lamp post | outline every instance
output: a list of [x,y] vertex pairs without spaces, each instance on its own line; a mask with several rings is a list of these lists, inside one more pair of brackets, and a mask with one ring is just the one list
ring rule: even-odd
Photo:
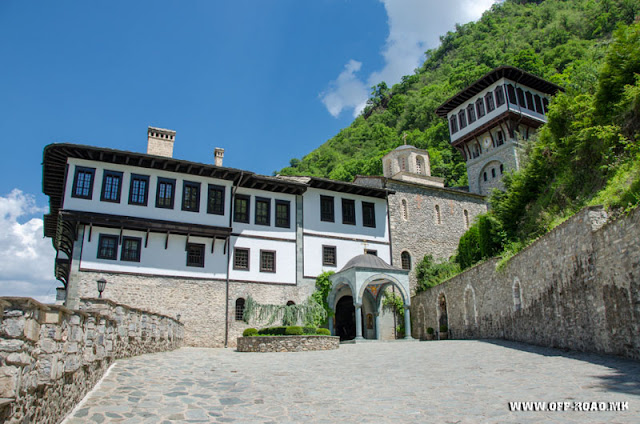
[[102,294],[105,289],[107,282],[105,278],[100,278],[102,279],[97,280],[97,286],[99,293],[99,298],[102,298]]

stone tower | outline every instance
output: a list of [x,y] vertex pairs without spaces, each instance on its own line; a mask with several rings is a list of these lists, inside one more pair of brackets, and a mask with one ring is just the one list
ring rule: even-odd
[[443,103],[436,111],[439,116],[448,118],[451,144],[460,151],[466,161],[470,192],[486,195],[494,188],[503,189],[502,177],[505,172],[519,169],[520,164],[519,153],[520,142],[527,139],[535,130],[546,122],[546,116],[549,99],[562,88],[548,81],[514,67],[503,66],[493,70]]

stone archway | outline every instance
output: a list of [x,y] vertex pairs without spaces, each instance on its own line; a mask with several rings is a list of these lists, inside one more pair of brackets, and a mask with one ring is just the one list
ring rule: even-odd
[[339,336],[341,341],[354,339],[356,336],[356,331],[355,308],[353,301],[353,296],[345,295],[340,298],[336,304],[335,309],[335,322],[334,326],[335,336]]
[[448,329],[448,322],[447,303],[445,293],[441,292],[438,297],[438,316],[439,314],[438,323],[438,327],[446,326]]

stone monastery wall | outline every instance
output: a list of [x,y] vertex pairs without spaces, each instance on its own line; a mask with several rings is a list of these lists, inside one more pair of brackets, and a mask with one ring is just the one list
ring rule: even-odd
[[183,325],[171,318],[120,305],[106,299],[81,299],[81,310],[71,310],[61,306],[41,304],[31,298],[15,298],[1,297],[0,303],[0,422],[15,423],[59,423],[99,380],[112,362],[117,359],[147,353],[171,350],[181,347],[183,338]]
[[605,224],[606,216],[602,208],[584,209],[511,259],[502,270],[497,271],[495,258],[477,266],[425,292],[416,295],[412,300],[413,336],[417,338],[425,336],[428,326],[438,330],[441,323],[447,323],[453,338],[500,338],[547,346],[618,355],[640,360],[640,209],[636,209],[630,215]]

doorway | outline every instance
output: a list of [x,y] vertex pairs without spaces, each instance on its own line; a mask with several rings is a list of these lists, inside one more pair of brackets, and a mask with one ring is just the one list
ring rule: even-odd
[[334,331],[336,336],[339,336],[341,341],[346,340],[351,340],[355,338],[356,334],[355,313],[355,309],[352,296],[344,296],[336,303],[335,316],[335,324]]

